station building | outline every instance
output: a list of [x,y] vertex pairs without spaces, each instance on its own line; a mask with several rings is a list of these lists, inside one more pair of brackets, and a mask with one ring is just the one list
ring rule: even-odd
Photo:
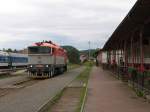
[[138,0],[136,3],[124,19],[113,33],[106,43],[101,51],[99,51],[99,55],[98,56],[99,60],[99,64],[115,73],[118,77],[122,77],[121,78],[132,82],[137,84],[140,88],[146,88],[150,89],[150,1],[148,0]]

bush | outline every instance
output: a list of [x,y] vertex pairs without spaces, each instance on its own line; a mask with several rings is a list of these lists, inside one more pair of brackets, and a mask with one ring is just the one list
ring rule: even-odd
[[68,58],[70,63],[77,64],[81,63],[80,62],[80,58],[79,60],[80,55],[78,50],[74,47],[70,46],[62,46],[67,52]]

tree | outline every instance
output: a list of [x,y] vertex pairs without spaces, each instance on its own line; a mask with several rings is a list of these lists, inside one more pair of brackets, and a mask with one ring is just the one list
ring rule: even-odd
[[76,64],[80,63],[80,58],[79,60],[80,54],[79,52],[75,47],[71,46],[62,46],[67,52],[67,53],[69,60],[70,63],[75,63]]
[[18,52],[15,48],[13,52],[15,53],[19,53]]
[[5,51],[9,52],[12,52],[12,49],[10,48],[7,50]]
[[93,57],[96,58],[98,56],[99,50],[100,49],[96,49],[93,53]]

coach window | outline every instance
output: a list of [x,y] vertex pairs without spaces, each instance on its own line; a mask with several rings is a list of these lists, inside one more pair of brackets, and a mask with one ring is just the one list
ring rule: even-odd
[[2,57],[0,57],[0,62],[4,62],[2,60]]
[[0,57],[0,62],[3,63],[7,62],[7,57],[3,56]]

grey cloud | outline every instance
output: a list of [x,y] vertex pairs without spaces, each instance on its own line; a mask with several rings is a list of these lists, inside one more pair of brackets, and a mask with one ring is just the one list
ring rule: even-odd
[[[100,46],[102,46],[112,33],[133,5],[136,0],[131,1],[129,0],[94,0],[90,1],[84,0],[31,0],[23,0],[20,2],[19,0],[14,0],[14,3],[18,1],[23,5],[28,6],[23,11],[19,11],[15,13],[0,13],[0,36],[4,34],[6,40],[10,47],[22,48],[29,43],[46,39],[51,39],[61,44],[71,44],[75,46],[80,49],[84,49],[88,48],[87,41],[91,40],[93,43],[99,41]],[[7,47],[3,41],[0,41],[0,48]],[[14,44],[18,41],[13,41],[14,38],[24,44],[18,45]],[[1,39],[4,37],[0,37]]]

